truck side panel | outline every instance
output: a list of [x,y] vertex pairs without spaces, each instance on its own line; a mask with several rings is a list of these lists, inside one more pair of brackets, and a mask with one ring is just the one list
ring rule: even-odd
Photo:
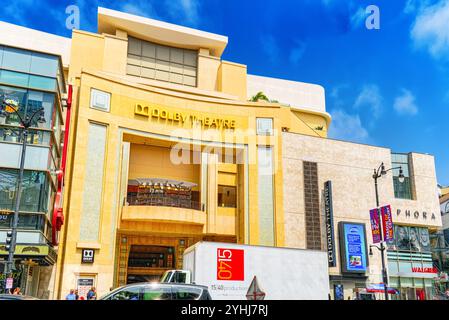
[[[327,300],[330,290],[327,257],[326,252],[307,250],[240,245],[225,243],[201,242],[196,244],[193,250],[197,253],[193,275],[195,279],[195,283],[208,286],[213,299],[246,300],[246,294],[255,275],[262,291],[266,293],[265,299],[279,300],[284,299],[294,299]],[[231,280],[222,280],[229,277]],[[186,264],[185,268],[190,269]]]

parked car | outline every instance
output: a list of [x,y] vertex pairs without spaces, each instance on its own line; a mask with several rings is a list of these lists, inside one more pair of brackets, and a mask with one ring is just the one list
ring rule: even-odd
[[139,283],[127,285],[114,290],[100,298],[99,300],[211,300],[211,297],[206,286],[186,284],[148,283]]
[[0,294],[0,300],[40,300],[36,298],[31,296],[24,295],[20,295],[4,294]]

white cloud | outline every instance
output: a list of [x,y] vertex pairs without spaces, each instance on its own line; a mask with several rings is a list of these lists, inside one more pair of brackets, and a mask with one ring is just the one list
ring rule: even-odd
[[340,109],[331,112],[332,118],[332,122],[329,131],[329,137],[332,138],[341,140],[359,142],[363,143],[367,143],[370,139],[368,131],[364,128],[358,115],[351,115]]
[[410,14],[420,11],[431,3],[431,0],[408,0],[403,10],[405,14]]
[[395,98],[394,105],[394,110],[401,115],[416,115],[418,112],[418,108],[415,103],[415,97],[409,90],[403,89],[402,90],[402,94],[399,96]]
[[351,25],[354,30],[356,28],[363,24],[367,17],[366,9],[360,7],[350,18]]
[[438,3],[421,7],[412,26],[410,34],[413,41],[417,48],[426,48],[432,56],[437,59],[444,58],[449,59],[449,0],[440,0]]
[[289,60],[293,65],[297,66],[299,63],[304,54],[306,49],[306,45],[304,42],[300,41],[295,41],[296,45],[290,52],[289,59]]
[[173,18],[192,26],[198,26],[200,21],[199,17],[199,13],[200,5],[198,0],[166,0],[165,5],[168,10],[168,14]]
[[369,108],[371,111],[374,118],[377,119],[380,115],[382,111],[383,98],[377,85],[365,85],[359,95],[358,95],[354,104],[354,108],[358,109],[363,108]]

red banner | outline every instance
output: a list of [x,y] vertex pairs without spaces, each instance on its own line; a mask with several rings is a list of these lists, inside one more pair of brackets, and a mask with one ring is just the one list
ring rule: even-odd
[[392,242],[394,239],[394,231],[393,227],[392,214],[390,205],[386,205],[388,206],[381,207],[381,212],[383,223],[383,229],[384,241],[388,242]]
[[242,281],[244,280],[244,250],[238,249],[231,249],[217,248],[217,280]]

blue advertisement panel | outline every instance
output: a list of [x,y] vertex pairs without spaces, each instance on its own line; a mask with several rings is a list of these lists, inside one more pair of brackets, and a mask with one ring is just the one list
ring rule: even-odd
[[367,271],[368,262],[367,253],[365,224],[345,222],[340,222],[341,247],[342,261],[342,272],[363,273]]

